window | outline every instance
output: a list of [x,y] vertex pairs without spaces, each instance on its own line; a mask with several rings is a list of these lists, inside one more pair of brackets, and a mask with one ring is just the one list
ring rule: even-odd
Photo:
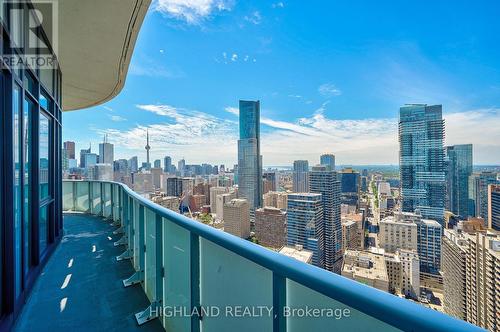
[[51,124],[49,119],[46,115],[41,112],[40,114],[39,127],[39,187],[40,201],[50,197],[49,187],[50,171],[51,167],[50,166],[49,150],[50,148],[49,139],[50,141]]
[[25,275],[28,273],[31,262],[31,257],[30,253],[31,247],[31,229],[32,225],[31,220],[31,185],[32,179],[31,174],[32,162],[31,145],[32,147],[31,130],[31,120],[30,118],[35,108],[34,103],[27,97],[25,98],[23,109],[22,130],[22,151],[23,173],[23,231],[24,239],[23,237],[24,247],[24,269]]
[[13,140],[14,184],[14,235],[15,250],[14,257],[15,290],[16,299],[20,295],[22,288],[22,251],[21,246],[22,232],[21,219],[22,221],[21,176],[21,162],[20,158],[21,145],[20,143],[21,123],[20,119],[21,115],[21,88],[15,83],[13,91],[13,103],[12,107],[13,115]]

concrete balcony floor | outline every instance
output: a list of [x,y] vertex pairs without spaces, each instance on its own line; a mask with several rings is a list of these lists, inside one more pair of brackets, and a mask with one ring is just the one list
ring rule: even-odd
[[129,261],[116,262],[115,257],[123,251],[123,247],[116,247],[112,244],[122,235],[112,235],[114,229],[109,222],[97,217],[81,214],[65,214],[64,219],[65,234],[60,244],[50,259],[39,277],[23,310],[12,330],[21,332],[34,331],[164,331],[158,319],[141,326],[137,325],[134,314],[148,307],[149,302],[140,285],[124,288],[122,281],[132,275],[133,268]]

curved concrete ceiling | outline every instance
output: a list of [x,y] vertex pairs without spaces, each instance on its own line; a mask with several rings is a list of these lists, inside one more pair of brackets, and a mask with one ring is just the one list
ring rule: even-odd
[[115,97],[123,87],[137,37],[141,26],[150,4],[152,0],[55,0],[58,4],[58,39],[57,54],[62,73],[63,108],[65,111],[85,108],[101,104]]

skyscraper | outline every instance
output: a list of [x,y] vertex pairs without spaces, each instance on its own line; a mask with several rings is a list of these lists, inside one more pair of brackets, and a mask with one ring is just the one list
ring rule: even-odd
[[277,189],[277,176],[276,172],[264,172],[263,177],[263,194],[268,192],[271,191],[276,191]]
[[103,142],[99,144],[99,163],[102,164],[108,164],[112,165],[114,161],[114,145],[108,142],[107,137],[107,135],[104,136],[104,140]]
[[312,170],[309,174],[309,191],[312,193],[320,193],[322,196],[324,239],[325,261],[325,269],[338,273],[340,273],[343,254],[342,251],[342,238],[341,215],[340,207],[341,203],[340,190],[340,182],[337,177],[337,173],[330,169],[331,165],[320,165],[312,168]]
[[178,171],[179,171],[181,176],[184,176],[186,165],[186,164],[184,159],[180,159],[178,162]]
[[349,205],[358,206],[359,195],[360,189],[360,174],[356,171],[351,168],[345,168],[340,172],[341,186],[341,203]]
[[161,161],[160,159],[156,159],[154,162],[154,168],[161,168]]
[[490,184],[488,187],[488,228],[491,228],[497,231],[500,231],[500,185],[494,185]]
[[402,205],[403,211],[412,212],[418,209],[425,218],[436,220],[440,223],[444,223],[445,193],[446,189],[445,182],[444,159],[443,141],[444,137],[444,121],[442,117],[442,105],[428,106],[424,104],[413,104],[400,107],[399,122],[400,170]]
[[483,172],[471,175],[469,185],[473,188],[469,188],[469,199],[472,205],[475,209],[475,216],[481,217],[487,222],[489,217],[488,210],[488,186],[492,184],[500,184],[500,182],[497,178],[497,174],[493,172]]
[[301,193],[302,192],[308,192],[309,187],[308,182],[308,177],[309,165],[307,160],[295,160],[293,166],[293,192]]
[[463,218],[466,218],[474,215],[474,211],[469,211],[469,177],[472,173],[473,158],[472,149],[472,144],[464,144],[462,145],[447,146],[445,151],[446,153],[445,157],[446,187],[446,209]]
[[133,157],[129,159],[129,168],[131,173],[134,173],[138,171],[138,158],[137,156],[133,156]]
[[164,172],[166,173],[170,173],[171,171],[172,162],[171,157],[167,156],[165,156],[164,159]]
[[262,206],[262,161],[260,153],[260,101],[248,101],[240,100],[239,105],[239,120],[240,138],[238,141],[238,178],[239,192],[240,196],[247,199],[251,210]]
[[331,154],[324,154],[320,156],[320,164],[322,165],[326,165],[330,166],[331,170],[334,171],[335,169],[335,155]]
[[323,205],[321,199],[321,194],[311,193],[293,193],[288,195],[287,212],[288,216],[287,223],[287,243],[289,246],[302,245],[304,249],[309,250],[313,252],[313,264],[324,269],[324,238]]
[[75,159],[75,142],[69,141],[65,141],[63,147],[67,152],[67,158],[70,159]]

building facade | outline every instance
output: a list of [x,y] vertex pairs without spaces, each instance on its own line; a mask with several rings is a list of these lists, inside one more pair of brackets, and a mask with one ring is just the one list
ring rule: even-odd
[[313,264],[324,269],[324,234],[323,207],[321,194],[309,193],[293,193],[288,195],[287,222],[287,246],[301,245],[305,249],[313,252]]
[[307,160],[295,160],[293,166],[293,173],[292,177],[293,187],[293,192],[300,193],[304,192],[308,192],[309,188],[308,183],[308,179],[309,165]]
[[500,185],[489,185],[488,188],[488,228],[493,229],[500,232]]
[[274,207],[263,207],[265,208],[260,208],[255,211],[255,234],[260,245],[273,248],[280,248],[286,245],[287,216],[286,212]]
[[443,223],[444,219],[446,185],[445,184],[444,151],[443,145],[444,135],[444,121],[442,117],[442,105],[436,105],[430,106],[421,104],[407,105],[400,108],[399,119],[400,171],[402,206],[404,212],[413,212],[418,209],[424,217]]
[[262,159],[260,153],[260,101],[246,101],[240,100],[239,105],[239,122],[240,138],[238,141],[238,188],[240,196],[246,198],[252,210],[262,206]]
[[224,211],[224,231],[231,234],[245,239],[250,236],[250,228],[249,209],[249,205],[246,199],[233,199],[223,206]]
[[469,210],[469,178],[472,173],[473,157],[473,149],[472,144],[465,144],[461,145],[447,146],[445,150],[446,192],[446,209],[463,218],[474,216],[474,212]]
[[309,190],[313,193],[318,193],[322,195],[324,232],[325,268],[330,271],[335,272],[340,274],[340,270],[342,266],[342,234],[340,202],[340,182],[335,171],[330,170],[330,165],[322,165],[318,166],[314,166],[309,174]]

